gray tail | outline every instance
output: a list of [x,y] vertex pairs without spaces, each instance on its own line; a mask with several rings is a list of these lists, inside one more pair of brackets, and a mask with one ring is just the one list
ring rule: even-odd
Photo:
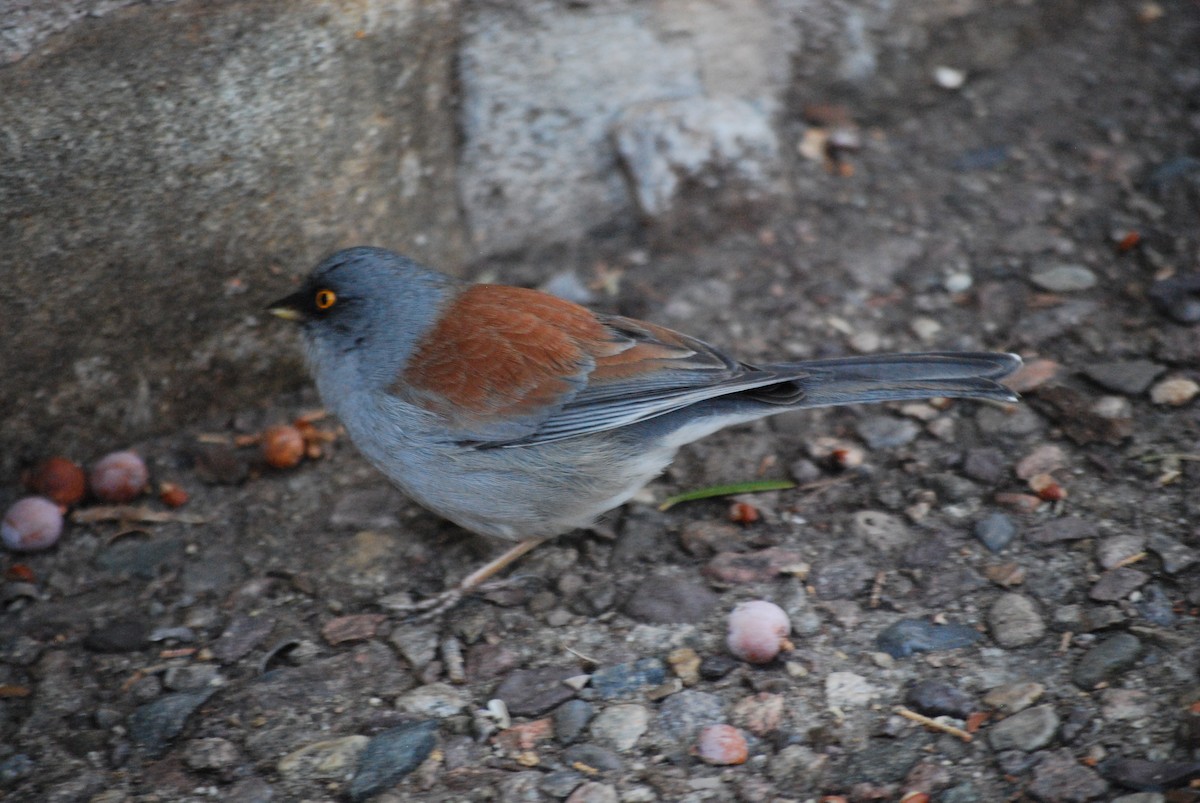
[[1018,355],[1002,353],[949,353],[919,353],[837,358],[771,366],[767,369],[785,373],[802,374],[793,381],[802,393],[802,399],[791,402],[798,407],[817,407],[869,402],[916,400],[938,397],[983,399],[1004,402],[1018,402],[1019,396],[998,382],[1023,364]]

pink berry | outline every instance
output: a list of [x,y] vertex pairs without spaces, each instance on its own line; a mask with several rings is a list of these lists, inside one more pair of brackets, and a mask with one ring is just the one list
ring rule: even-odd
[[63,515],[58,506],[47,498],[36,496],[21,498],[9,508],[0,524],[0,535],[6,547],[15,551],[29,552],[47,549],[55,544],[60,537],[63,527]]
[[757,664],[767,663],[775,659],[782,649],[791,649],[793,645],[786,639],[790,632],[790,622],[787,615],[779,606],[763,599],[740,603],[731,613],[728,620],[727,647],[736,658]]
[[748,746],[745,738],[737,728],[723,724],[705,726],[699,733],[694,750],[695,754],[706,763],[714,765],[735,765],[745,763],[748,757]]
[[127,503],[141,495],[147,486],[148,478],[147,468],[141,457],[132,451],[120,451],[108,454],[95,463],[92,468],[89,477],[91,488],[96,497],[104,501],[114,503]]

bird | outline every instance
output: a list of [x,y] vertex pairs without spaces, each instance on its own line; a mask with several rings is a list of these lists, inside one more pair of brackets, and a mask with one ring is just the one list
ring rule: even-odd
[[681,447],[729,426],[796,409],[941,397],[1017,402],[1018,396],[999,382],[1022,364],[1018,355],[999,352],[946,352],[867,355],[762,364],[749,364],[697,338],[645,321],[599,312],[543,292],[521,287],[467,283],[383,248],[361,246],[338,251],[322,261],[295,292],[267,306],[270,313],[300,325],[307,362],[323,404],[336,415],[360,453],[414,502],[469,531],[514,545],[440,595],[412,604],[413,612],[443,612],[543,541],[594,523],[600,515],[623,504],[667,467]]

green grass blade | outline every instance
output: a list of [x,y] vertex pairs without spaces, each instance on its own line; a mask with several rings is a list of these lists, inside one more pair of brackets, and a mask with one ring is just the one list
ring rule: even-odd
[[680,503],[717,497],[748,493],[754,493],[795,488],[797,483],[787,480],[759,480],[734,484],[708,487],[672,496],[659,505],[658,509],[663,512]]

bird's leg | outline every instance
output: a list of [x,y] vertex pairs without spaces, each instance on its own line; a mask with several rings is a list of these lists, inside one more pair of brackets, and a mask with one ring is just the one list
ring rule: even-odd
[[401,612],[419,614],[422,619],[433,618],[453,608],[465,595],[478,588],[530,551],[548,539],[544,537],[533,537],[521,541],[500,555],[465,577],[455,587],[434,596],[399,608]]

